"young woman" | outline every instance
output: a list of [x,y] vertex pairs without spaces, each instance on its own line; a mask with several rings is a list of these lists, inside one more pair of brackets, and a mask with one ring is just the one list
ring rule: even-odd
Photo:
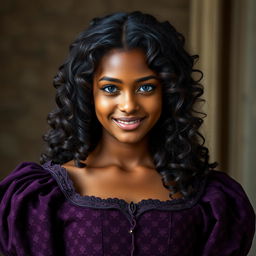
[[46,151],[41,155],[40,164],[32,162],[22,162],[0,184],[0,250],[5,255],[31,256],[130,255],[215,256],[246,255],[250,248],[254,234],[255,222],[255,213],[241,185],[222,171],[214,170],[216,163],[209,163],[208,149],[204,145],[204,139],[198,130],[202,123],[203,113],[196,111],[196,105],[203,93],[203,87],[191,77],[194,72],[202,72],[192,69],[197,56],[190,56],[184,49],[184,38],[167,22],[159,22],[153,16],[139,12],[117,13],[93,20],[88,28],[71,44],[69,56],[60,68],[54,80],[57,108],[48,115],[48,123],[51,128],[43,137],[48,146]]

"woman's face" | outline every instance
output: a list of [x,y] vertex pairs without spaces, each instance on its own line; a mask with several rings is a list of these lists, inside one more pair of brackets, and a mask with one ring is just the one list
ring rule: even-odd
[[[115,49],[110,51],[102,57],[93,78],[93,95],[96,115],[103,128],[103,132],[113,137],[117,140],[124,143],[134,143],[138,142],[147,135],[150,130],[156,123],[160,117],[162,109],[162,88],[160,82],[156,73],[147,66],[145,55],[142,50],[138,49],[128,50]],[[124,121],[129,118],[134,119],[130,121]]]

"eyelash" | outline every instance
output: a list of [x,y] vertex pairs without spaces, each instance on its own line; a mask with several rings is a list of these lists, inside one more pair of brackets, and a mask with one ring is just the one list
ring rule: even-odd
[[[145,93],[149,93],[153,91],[155,91],[153,90],[157,87],[155,85],[151,84],[145,84],[141,86],[140,87],[140,88],[144,86],[149,86],[153,88],[149,91],[147,91],[141,92],[145,94]],[[109,94],[116,94],[117,92],[118,91],[114,92],[109,92],[105,90],[106,88],[113,87],[118,88],[114,85],[107,85],[102,88],[100,89],[103,90],[105,92],[107,92]]]

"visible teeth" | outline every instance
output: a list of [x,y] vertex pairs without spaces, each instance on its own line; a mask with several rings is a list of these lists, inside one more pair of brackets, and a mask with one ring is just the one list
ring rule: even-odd
[[118,120],[116,121],[124,124],[130,124],[137,123],[141,120],[128,121],[124,121]]

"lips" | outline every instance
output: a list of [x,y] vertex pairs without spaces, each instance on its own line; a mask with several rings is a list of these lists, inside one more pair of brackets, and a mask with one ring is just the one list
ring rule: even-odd
[[144,119],[144,117],[122,117],[118,118],[113,118],[114,120],[127,122],[131,121],[135,121]]
[[133,117],[129,118],[124,117],[120,118],[112,118],[115,124],[120,128],[126,130],[133,130],[137,128],[141,125],[142,122],[145,117],[142,118],[138,117]]

